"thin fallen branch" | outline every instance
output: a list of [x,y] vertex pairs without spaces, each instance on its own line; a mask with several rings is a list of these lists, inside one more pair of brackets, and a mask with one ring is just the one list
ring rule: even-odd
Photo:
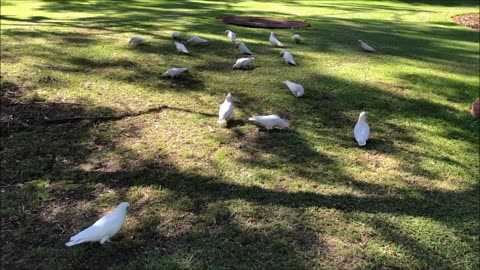
[[151,108],[148,109],[148,110],[130,113],[125,113],[121,115],[113,116],[86,116],[84,117],[80,116],[64,118],[54,119],[45,119],[44,122],[48,124],[55,124],[75,122],[86,120],[91,121],[103,121],[116,120],[120,120],[127,117],[132,117],[141,115],[160,111],[169,107],[166,105],[162,105]]
[[23,102],[5,103],[0,105],[3,106],[10,106],[35,105],[47,105],[51,104],[60,105],[87,105],[85,104],[79,103],[61,102],[43,102],[33,101],[31,102]]

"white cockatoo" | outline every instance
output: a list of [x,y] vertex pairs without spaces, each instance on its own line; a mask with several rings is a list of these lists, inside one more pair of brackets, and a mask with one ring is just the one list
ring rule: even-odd
[[167,77],[174,78],[180,74],[188,70],[186,69],[188,68],[171,68],[162,74],[161,77]]
[[177,39],[179,38],[180,34],[179,32],[175,31],[171,33],[171,37],[176,40]]
[[232,101],[232,96],[229,92],[225,100],[221,105],[219,109],[219,118],[217,122],[218,124],[222,124],[226,123],[227,120],[232,117],[233,113],[233,109],[234,109]]
[[208,40],[195,36],[193,37],[188,40],[187,39],[187,44],[204,44],[208,43]]
[[236,40],[237,38],[235,33],[229,30],[226,30],[225,32],[226,36],[234,42],[236,42]]
[[254,121],[258,123],[264,127],[268,130],[275,128],[284,129],[289,128],[289,123],[284,120],[278,116],[276,115],[268,115],[266,116],[253,116],[249,118],[250,121]]
[[190,54],[188,53],[190,53],[187,49],[184,44],[177,42],[175,42],[175,45],[178,53]]
[[253,57],[250,57],[246,58],[242,58],[238,59],[234,65],[232,67],[233,69],[246,67],[247,66],[256,58]]
[[295,43],[300,43],[301,41],[301,36],[297,34],[296,34],[292,36],[292,41]]
[[270,42],[272,46],[277,47],[283,47],[283,45],[276,37],[274,32],[271,32],[269,39]]
[[66,243],[66,246],[71,246],[79,244],[86,242],[96,242],[98,241],[102,244],[109,240],[113,236],[121,229],[125,222],[126,218],[127,209],[129,206],[129,202],[123,202],[117,206],[114,211],[108,214],[97,221],[91,226],[83,230],[77,234],[71,237],[69,242]]
[[302,85],[292,82],[288,80],[286,80],[282,82],[288,87],[295,97],[298,97],[296,98],[303,96],[304,92],[304,88]]
[[284,59],[286,63],[292,65],[296,65],[296,63],[295,62],[292,54],[286,50],[282,50],[280,53],[280,56]]
[[377,51],[366,43],[361,40],[358,40],[357,43],[361,49],[362,48],[364,51],[371,52],[375,52]]
[[359,116],[358,120],[354,128],[354,136],[357,141],[359,146],[364,146],[369,138],[370,130],[368,123],[366,121],[367,112],[361,112]]
[[134,36],[130,38],[129,43],[130,44],[137,45],[145,41],[145,39],[137,36]]
[[241,53],[244,54],[248,55],[252,55],[252,53],[243,42],[236,42],[236,43],[235,47],[240,50]]

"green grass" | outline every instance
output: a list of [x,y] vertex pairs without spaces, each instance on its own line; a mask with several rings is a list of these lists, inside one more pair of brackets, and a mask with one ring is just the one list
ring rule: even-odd
[[[479,32],[457,25],[451,19],[453,15],[479,11],[477,1],[279,1],[275,3],[260,1],[1,1],[1,56],[2,90],[19,92],[15,98],[23,102],[47,101],[36,105],[2,105],[2,120],[12,111],[14,122],[3,122],[0,146],[2,265],[6,269],[385,269],[479,269],[479,123],[465,112],[479,95]],[[268,44],[270,30],[228,26],[216,23],[214,18],[227,15],[272,16],[311,22],[311,28],[275,31],[295,57],[298,67],[286,66],[279,56],[280,50]],[[89,225],[123,200],[131,203],[125,227],[108,245],[86,244],[68,248],[63,245],[73,233]],[[240,55],[223,34],[227,28],[237,33],[255,55],[254,69],[245,71],[230,69]],[[266,132],[247,122],[248,116],[274,113],[287,118],[292,130]],[[368,111],[372,137],[365,148],[357,147],[351,132],[360,111]],[[187,46],[193,55],[177,55],[169,32],[180,31],[182,42],[195,34],[210,40],[209,46]],[[160,105],[169,107],[115,120],[51,124],[43,120],[66,117],[112,116],[145,111]],[[234,94],[235,118],[227,128],[216,127],[216,113],[227,92]],[[305,85],[305,96],[297,100],[281,82],[286,79]],[[186,66],[190,71],[171,81],[158,76],[173,66]],[[379,53],[370,54],[360,51],[355,43],[359,38],[376,47]],[[136,48],[126,44],[133,34],[149,40]],[[293,32],[300,34],[306,41],[298,46],[289,42]],[[5,125],[20,122],[10,129]],[[64,105],[51,102],[80,103]]]

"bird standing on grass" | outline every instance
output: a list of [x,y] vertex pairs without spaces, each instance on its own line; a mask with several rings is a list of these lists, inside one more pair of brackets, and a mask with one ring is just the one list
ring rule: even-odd
[[274,128],[285,129],[289,128],[289,123],[284,120],[278,116],[276,115],[268,115],[264,116],[253,116],[248,119],[251,121],[253,121],[258,123],[264,127],[268,130],[270,130]]
[[219,111],[219,118],[217,122],[218,124],[222,124],[226,123],[226,121],[232,117],[233,113],[233,109],[234,109],[232,101],[232,96],[229,92],[225,100],[221,105]]
[[301,36],[297,34],[296,34],[292,36],[292,41],[295,43],[300,43],[301,41]]
[[280,56],[284,59],[287,64],[294,65],[296,66],[297,65],[296,62],[295,62],[292,54],[286,50],[282,50],[280,53]]
[[176,40],[179,38],[180,34],[179,32],[175,31],[171,33],[171,37]]
[[177,42],[175,42],[175,45],[178,53],[188,54],[190,53],[187,49],[184,44]]
[[365,146],[367,141],[369,137],[370,129],[368,124],[366,121],[367,112],[361,112],[358,119],[357,123],[354,128],[354,136],[357,141],[359,146]]
[[288,87],[295,97],[298,97],[296,98],[303,96],[304,92],[304,88],[302,85],[292,82],[288,80],[286,80],[282,82]]
[[225,32],[226,36],[234,42],[236,42],[236,40],[237,38],[235,33],[229,30],[226,30]]
[[174,78],[178,76],[180,74],[188,70],[186,69],[188,68],[171,68],[161,75],[161,77],[167,77]]
[[236,42],[236,43],[235,47],[240,50],[241,53],[244,54],[248,55],[252,55],[252,53],[243,42]]
[[234,65],[232,67],[233,69],[246,67],[247,66],[256,58],[253,57],[250,57],[246,58],[242,58],[238,59]]
[[86,242],[95,242],[99,241],[102,245],[107,241],[119,231],[123,226],[125,222],[126,218],[127,209],[129,206],[129,202],[123,202],[117,206],[114,211],[108,214],[97,221],[91,226],[83,230],[77,234],[71,237],[69,242],[66,243],[66,246],[71,246],[79,244]]
[[137,36],[134,36],[130,38],[129,43],[130,44],[137,45],[145,41],[145,39]]
[[366,43],[361,40],[358,40],[357,43],[361,49],[362,48],[364,51],[369,52],[376,52],[376,50],[372,47],[370,46]]
[[193,37],[188,40],[187,39],[187,44],[204,44],[208,43],[208,40],[195,36]]
[[276,37],[274,32],[271,32],[269,39],[270,42],[272,46],[277,47],[283,47],[283,45]]

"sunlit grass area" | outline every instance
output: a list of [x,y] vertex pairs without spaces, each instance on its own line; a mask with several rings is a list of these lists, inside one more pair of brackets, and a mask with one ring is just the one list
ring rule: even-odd
[[[479,32],[453,23],[451,16],[479,11],[478,1],[278,1],[274,3],[262,1],[1,1],[1,72],[2,88],[0,149],[2,265],[6,269],[479,269],[479,122],[467,114],[472,102],[479,97]],[[298,66],[287,66],[280,57],[280,48],[272,48],[267,40],[271,30],[218,24],[215,18],[230,15],[278,17],[310,22],[311,27],[296,29],[275,29],[277,36],[294,56]],[[108,244],[89,243],[68,248],[64,245],[72,235],[89,225],[123,201],[131,202],[126,225]],[[242,56],[223,32],[233,30],[255,55],[253,69],[233,70],[232,65]],[[277,114],[290,122],[290,130],[264,131],[247,120],[251,115]],[[365,147],[359,148],[352,135],[359,112],[367,111],[372,136]],[[195,35],[209,40],[209,45],[187,45],[192,55],[178,55],[169,33],[179,30],[181,43]],[[218,108],[230,91],[235,105],[234,119],[225,127],[216,126]],[[281,81],[296,81],[305,87],[305,96],[296,99]],[[190,70],[173,80],[159,77],[171,67],[185,67]],[[357,47],[358,38],[376,47],[378,53],[365,53]],[[139,46],[128,46],[129,38],[134,35],[148,39]],[[303,44],[294,44],[290,37],[295,33],[303,36]]]

